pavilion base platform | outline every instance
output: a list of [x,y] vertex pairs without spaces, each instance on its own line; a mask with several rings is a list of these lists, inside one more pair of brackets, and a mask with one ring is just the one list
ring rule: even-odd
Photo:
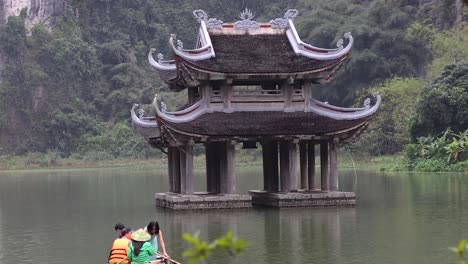
[[334,191],[330,192],[314,191],[305,191],[299,190],[296,192],[279,192],[275,193],[258,190],[248,191],[252,198],[252,204],[255,206],[282,207],[327,207],[331,206],[338,207],[351,207],[356,205],[356,197],[354,192],[344,192]]
[[184,194],[169,192],[163,193],[156,193],[155,196],[156,205],[162,207],[177,210],[189,210],[222,209],[227,209],[250,208],[252,207],[251,195],[229,194],[212,194],[205,192],[196,192],[193,194]]

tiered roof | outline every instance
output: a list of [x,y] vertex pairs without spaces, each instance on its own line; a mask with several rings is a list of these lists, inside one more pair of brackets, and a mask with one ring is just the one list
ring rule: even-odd
[[[345,47],[343,40],[338,41],[336,49],[318,48],[303,42],[299,37],[292,20],[297,14],[297,10],[288,10],[282,18],[277,18],[267,23],[258,23],[252,20],[252,13],[247,10],[241,13],[241,20],[234,23],[226,23],[214,18],[209,18],[203,10],[197,10],[193,12],[200,24],[196,49],[184,49],[182,42],[172,35],[169,42],[173,52],[173,58],[165,61],[161,53],[156,61],[153,57],[154,49],[148,55],[149,62],[158,72],[163,80],[175,91],[198,86],[213,80],[255,81],[262,83],[266,81],[278,81],[278,83],[311,81],[317,83],[329,82],[348,56],[353,43],[353,38],[350,33],[344,34],[348,41]],[[153,117],[144,117],[143,113],[135,114],[137,106],[132,107],[132,120],[144,137],[154,146],[180,145],[187,141],[202,142],[208,140],[222,140],[231,139],[243,141],[259,140],[263,138],[278,138],[327,139],[337,138],[344,142],[354,141],[367,125],[378,109],[381,99],[378,94],[374,94],[373,105],[370,99],[366,99],[362,108],[346,108],[334,106],[311,98],[303,97],[301,102],[288,107],[284,104],[271,101],[231,102],[238,105],[229,109],[213,107],[209,97],[204,97],[186,109],[175,112],[167,112],[165,104],[156,97],[153,104],[157,114]]]
[[368,124],[380,106],[381,99],[378,94],[374,93],[375,102],[372,107],[370,98],[366,99],[362,108],[349,108],[337,107],[311,98],[311,107],[299,111],[287,112],[282,109],[271,108],[270,111],[252,111],[246,110],[229,113],[206,108],[205,100],[201,100],[188,108],[177,112],[166,112],[164,103],[155,98],[153,104],[157,114],[155,117],[144,117],[135,115],[136,105],[132,110],[132,119],[144,137],[152,143],[157,144],[164,142],[177,145],[181,142],[191,140],[198,142],[203,142],[209,138],[212,140],[234,138],[241,140],[254,140],[264,137],[270,138],[299,137],[306,139],[325,139],[338,138],[343,142],[353,142]]
[[184,49],[182,40],[176,40],[175,35],[171,35],[169,42],[174,54],[172,60],[164,60],[163,55],[159,53],[156,61],[152,54],[156,50],[152,50],[148,56],[150,64],[158,71],[162,79],[168,83],[173,90],[180,90],[185,88],[198,86],[201,80],[207,80],[224,79],[228,77],[235,79],[253,79],[257,78],[282,79],[289,76],[294,75],[296,79],[306,78],[321,83],[330,81],[336,71],[349,56],[349,52],[353,44],[353,38],[349,32],[344,35],[349,41],[345,47],[342,40],[338,41],[336,49],[327,49],[315,47],[302,41],[299,36],[292,20],[297,14],[297,10],[290,10],[281,18],[277,18],[267,23],[258,23],[252,20],[253,16],[251,12],[247,10],[240,14],[242,20],[234,23],[226,23],[214,18],[209,18],[203,10],[195,10],[193,13],[200,23],[197,45],[195,49]]

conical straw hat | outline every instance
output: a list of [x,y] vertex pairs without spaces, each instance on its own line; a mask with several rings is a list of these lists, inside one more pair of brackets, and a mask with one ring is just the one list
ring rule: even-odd
[[151,238],[150,234],[149,234],[145,231],[142,229],[138,229],[138,230],[132,233],[131,235],[131,239],[135,241],[139,241],[142,242],[150,240]]

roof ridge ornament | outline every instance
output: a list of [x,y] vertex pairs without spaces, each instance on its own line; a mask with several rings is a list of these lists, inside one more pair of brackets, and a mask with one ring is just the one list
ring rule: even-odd
[[[339,50],[343,49],[344,40],[342,39],[340,39],[338,40],[336,45]],[[344,35],[345,38],[349,39],[351,35],[351,33],[350,32],[346,32]]]
[[201,23],[201,21],[204,21],[206,25],[207,28],[222,28],[223,22],[224,21],[214,18],[209,18],[207,13],[204,11],[200,9],[198,10],[194,10],[193,13],[199,23]]
[[158,61],[156,62],[161,63],[164,59],[164,55],[162,53],[158,53],[157,55]]
[[366,98],[364,101],[363,106],[367,109],[371,108],[370,107],[371,99],[370,98]]
[[178,50],[182,50],[183,48],[183,43],[179,38],[176,42],[177,44],[177,48]]
[[288,9],[284,15],[283,14],[283,18],[276,18],[273,20],[272,20],[269,22],[272,26],[272,28],[288,28],[289,26],[288,20],[289,20],[297,16],[298,14],[298,10],[294,9]]
[[247,8],[245,8],[239,15],[240,21],[236,21],[234,24],[234,28],[237,29],[255,29],[259,28],[259,24],[255,21],[251,20],[254,18],[254,13],[253,15],[252,11]]
[[138,117],[141,119],[143,119],[145,114],[145,110],[141,108],[138,110]]

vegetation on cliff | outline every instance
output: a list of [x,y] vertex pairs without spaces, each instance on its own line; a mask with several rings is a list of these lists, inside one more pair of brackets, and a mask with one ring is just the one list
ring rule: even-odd
[[358,144],[351,147],[353,153],[365,155],[382,155],[398,153],[404,150],[407,144],[417,142],[418,137],[436,136],[450,127],[455,134],[468,129],[468,80],[468,33],[466,8],[448,8],[458,1],[444,0],[444,4],[428,1],[394,0],[338,0],[325,2],[264,0],[248,1],[200,1],[125,0],[109,1],[70,0],[64,13],[50,31],[44,24],[36,24],[29,33],[24,26],[26,11],[17,17],[10,17],[7,24],[0,27],[0,52],[4,66],[0,73],[0,155],[14,155],[32,153],[53,153],[61,157],[106,159],[159,157],[160,150],[151,149],[130,126],[129,110],[134,102],[148,104],[156,92],[161,94],[169,104],[176,108],[184,94],[173,95],[150,68],[146,58],[151,47],[166,52],[169,33],[175,33],[190,46],[195,39],[197,24],[191,13],[195,9],[204,9],[209,15],[225,21],[235,21],[239,11],[247,7],[256,12],[256,21],[267,21],[280,16],[289,8],[297,8],[301,14],[295,20],[301,37],[306,41],[320,47],[333,47],[344,32],[352,32],[355,39],[352,56],[331,84],[317,86],[314,92],[315,96],[338,105],[348,106],[359,103],[373,91],[379,91],[384,99],[378,115]]

